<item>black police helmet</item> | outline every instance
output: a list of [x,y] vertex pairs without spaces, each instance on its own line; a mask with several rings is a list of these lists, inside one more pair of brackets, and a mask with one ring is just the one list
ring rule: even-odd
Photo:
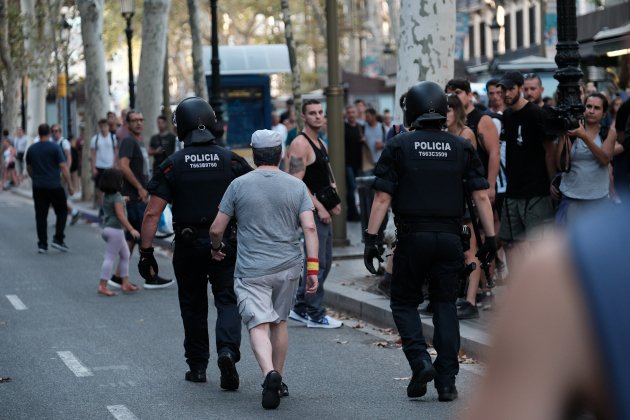
[[448,108],[446,96],[441,87],[436,83],[428,81],[423,81],[411,87],[408,91],[404,100],[404,104],[403,108],[405,125],[417,128],[421,128],[426,122],[441,123],[445,122]]
[[214,111],[207,101],[199,97],[188,97],[179,103],[173,114],[173,123],[177,130],[178,139],[186,145],[205,143],[212,141],[216,137],[212,134],[211,130],[216,123],[216,117]]

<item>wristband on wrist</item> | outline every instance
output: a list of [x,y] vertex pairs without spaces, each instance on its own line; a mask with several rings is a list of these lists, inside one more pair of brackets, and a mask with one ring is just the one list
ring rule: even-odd
[[319,273],[319,262],[318,258],[307,258],[307,275],[318,275]]
[[220,242],[219,246],[217,247],[213,247],[215,246],[211,244],[211,249],[214,251],[220,251],[223,247],[223,242]]

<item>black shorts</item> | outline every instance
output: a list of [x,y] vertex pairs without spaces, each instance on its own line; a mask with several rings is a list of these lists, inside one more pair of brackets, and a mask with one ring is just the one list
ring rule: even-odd
[[496,214],[499,221],[501,218],[501,213],[505,196],[505,193],[497,193],[495,197],[495,200],[492,207],[494,214]]

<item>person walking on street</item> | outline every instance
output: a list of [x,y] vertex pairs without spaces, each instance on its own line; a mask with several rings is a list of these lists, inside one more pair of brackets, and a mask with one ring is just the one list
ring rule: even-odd
[[[427,383],[434,379],[440,401],[451,401],[458,397],[455,381],[458,370],[458,353],[460,345],[459,325],[455,303],[460,279],[464,270],[464,257],[461,236],[465,193],[471,195],[477,207],[487,238],[477,255],[482,262],[491,261],[496,250],[491,204],[487,192],[489,185],[484,176],[483,166],[471,144],[463,138],[441,130],[447,116],[447,98],[438,84],[426,81],[409,88],[403,108],[405,123],[412,131],[399,134],[387,145],[375,169],[374,188],[376,192],[365,237],[364,261],[366,268],[373,274],[377,273],[372,262],[375,257],[382,261],[376,242],[378,231],[391,203],[398,234],[398,242],[394,256],[390,303],[393,317],[401,337],[403,350],[412,370],[412,377],[406,391],[409,398],[423,397],[427,390]],[[423,300],[422,285],[425,278],[429,278],[429,290],[435,329],[433,342],[438,357],[432,365],[423,334],[418,307]]]
[[[324,123],[324,114],[321,102],[312,99],[304,102],[302,106],[302,118],[304,122],[304,129],[293,141],[290,150],[290,172],[295,176],[303,180],[309,190],[316,212],[315,220],[319,245],[318,257],[319,261],[318,288],[316,293],[311,295],[305,294],[306,282],[302,281],[298,289],[295,305],[290,314],[290,318],[303,323],[308,327],[319,328],[339,328],[344,323],[327,315],[323,305],[324,283],[332,265],[332,215],[338,215],[341,211],[340,199],[336,192],[336,186],[333,179],[326,147],[318,137],[318,132]],[[303,281],[307,278],[306,266],[303,273]]]
[[[124,180],[123,187],[121,191],[122,195],[129,197],[126,205],[127,217],[133,228],[141,232],[141,228],[148,199],[148,193],[147,189],[149,161],[147,151],[141,136],[144,122],[143,114],[131,109],[126,115],[130,135],[123,139],[119,146],[119,166],[123,174]],[[156,289],[171,286],[175,282],[171,279],[161,278],[156,271],[151,277],[145,279],[145,289]],[[113,287],[120,288],[122,284],[121,272],[117,268],[117,272],[113,275],[108,284]],[[136,244],[137,240],[133,238],[130,232],[124,232],[131,255]]]
[[117,162],[118,148],[117,140],[115,136],[109,129],[109,125],[107,119],[100,119],[98,123],[99,132],[94,135],[90,142],[91,163],[92,177],[94,181],[95,189],[96,202],[100,210],[99,215],[102,211],[103,192],[99,188],[101,176],[106,169],[110,169],[116,166]]
[[56,215],[55,233],[51,246],[63,252],[70,250],[65,243],[65,230],[68,211],[66,203],[66,196],[60,180],[60,171],[67,184],[69,193],[73,194],[74,190],[70,180],[69,168],[61,148],[50,140],[51,129],[47,124],[41,124],[38,128],[39,141],[30,147],[26,155],[27,171],[32,180],[32,187],[38,239],[38,253],[44,253],[48,252],[47,219],[48,212],[51,204]]
[[[72,156],[72,147],[70,141],[62,136],[62,127],[58,124],[53,124],[51,127],[51,131],[52,135],[51,140],[61,148],[65,156],[69,169],[72,168],[73,161]],[[74,208],[70,202],[70,198],[73,194],[69,193],[68,185],[63,184],[66,194],[68,211],[71,216],[71,220],[70,224],[73,225],[78,221],[80,215],[78,209]]]
[[235,365],[240,359],[241,324],[234,287],[234,269],[236,258],[235,224],[230,224],[224,239],[224,260],[216,261],[211,258],[210,225],[216,216],[221,198],[232,180],[252,170],[244,159],[215,143],[215,136],[209,129],[216,124],[216,117],[210,105],[203,98],[189,97],[180,102],[173,114],[179,140],[184,143],[185,148],[173,154],[163,162],[148,186],[151,196],[142,222],[139,272],[145,280],[158,273],[158,266],[153,254],[152,242],[162,213],[168,202],[172,204],[173,224],[175,235],[173,258],[173,266],[178,286],[178,297],[185,335],[184,345],[186,361],[189,367],[184,379],[194,382],[206,382],[206,370],[209,359],[208,316],[208,281],[210,282],[217,312],[216,337],[217,363],[221,372],[220,387],[227,390],[236,390],[239,386],[239,377]]
[[257,169],[233,181],[226,191],[220,204],[218,213],[210,229],[213,258],[220,261],[225,255],[222,249],[221,239],[231,219],[238,219],[238,243],[235,275],[235,286],[241,317],[249,332],[251,346],[264,377],[262,400],[262,406],[267,409],[274,409],[279,405],[281,396],[288,396],[288,387],[282,380],[285,360],[288,349],[288,337],[287,320],[298,285],[304,264],[299,237],[300,226],[304,234],[307,253],[307,273],[305,293],[312,294],[317,290],[318,258],[318,242],[313,212],[313,204],[305,184],[294,177],[279,170],[282,151],[282,139],[279,133],[269,130],[258,130],[252,134],[251,147]]
[[176,136],[168,130],[168,123],[166,117],[160,114],[157,118],[158,133],[152,136],[150,140],[149,151],[149,155],[153,157],[153,173],[156,173],[161,163],[169,156],[175,152]]
[[24,173],[25,167],[24,160],[29,143],[28,137],[26,136],[22,127],[18,127],[16,130],[16,135],[14,139],[15,146],[16,150],[16,168],[18,179],[18,183],[21,183],[24,178]]
[[103,226],[102,237],[106,243],[106,248],[101,271],[98,293],[108,297],[116,296],[116,292],[109,290],[107,286],[117,256],[120,260],[118,266],[122,282],[122,291],[128,293],[137,291],[138,287],[128,281],[130,251],[125,240],[124,232],[125,228],[135,239],[140,239],[140,234],[127,220],[123,197],[120,193],[123,183],[123,176],[121,170],[111,168],[103,170],[100,179],[99,188],[105,195],[103,201]]

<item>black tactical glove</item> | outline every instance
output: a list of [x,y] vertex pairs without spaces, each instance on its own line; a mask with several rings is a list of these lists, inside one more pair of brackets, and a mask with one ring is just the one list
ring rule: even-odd
[[374,234],[370,234],[365,231],[364,234],[364,241],[365,245],[364,252],[364,262],[365,266],[369,272],[373,274],[377,274],[377,270],[375,268],[373,264],[373,259],[376,258],[380,262],[384,261],[376,243],[377,241],[378,235]]
[[[158,275],[158,271],[159,271],[157,262],[154,257],[154,247],[148,248],[140,248],[140,257],[138,265],[138,269],[140,274],[145,280],[149,280]],[[151,275],[151,269],[155,272]]]
[[483,244],[480,248],[476,254],[476,256],[482,264],[490,264],[496,255],[497,249],[497,245],[496,240],[494,236],[487,236]]

